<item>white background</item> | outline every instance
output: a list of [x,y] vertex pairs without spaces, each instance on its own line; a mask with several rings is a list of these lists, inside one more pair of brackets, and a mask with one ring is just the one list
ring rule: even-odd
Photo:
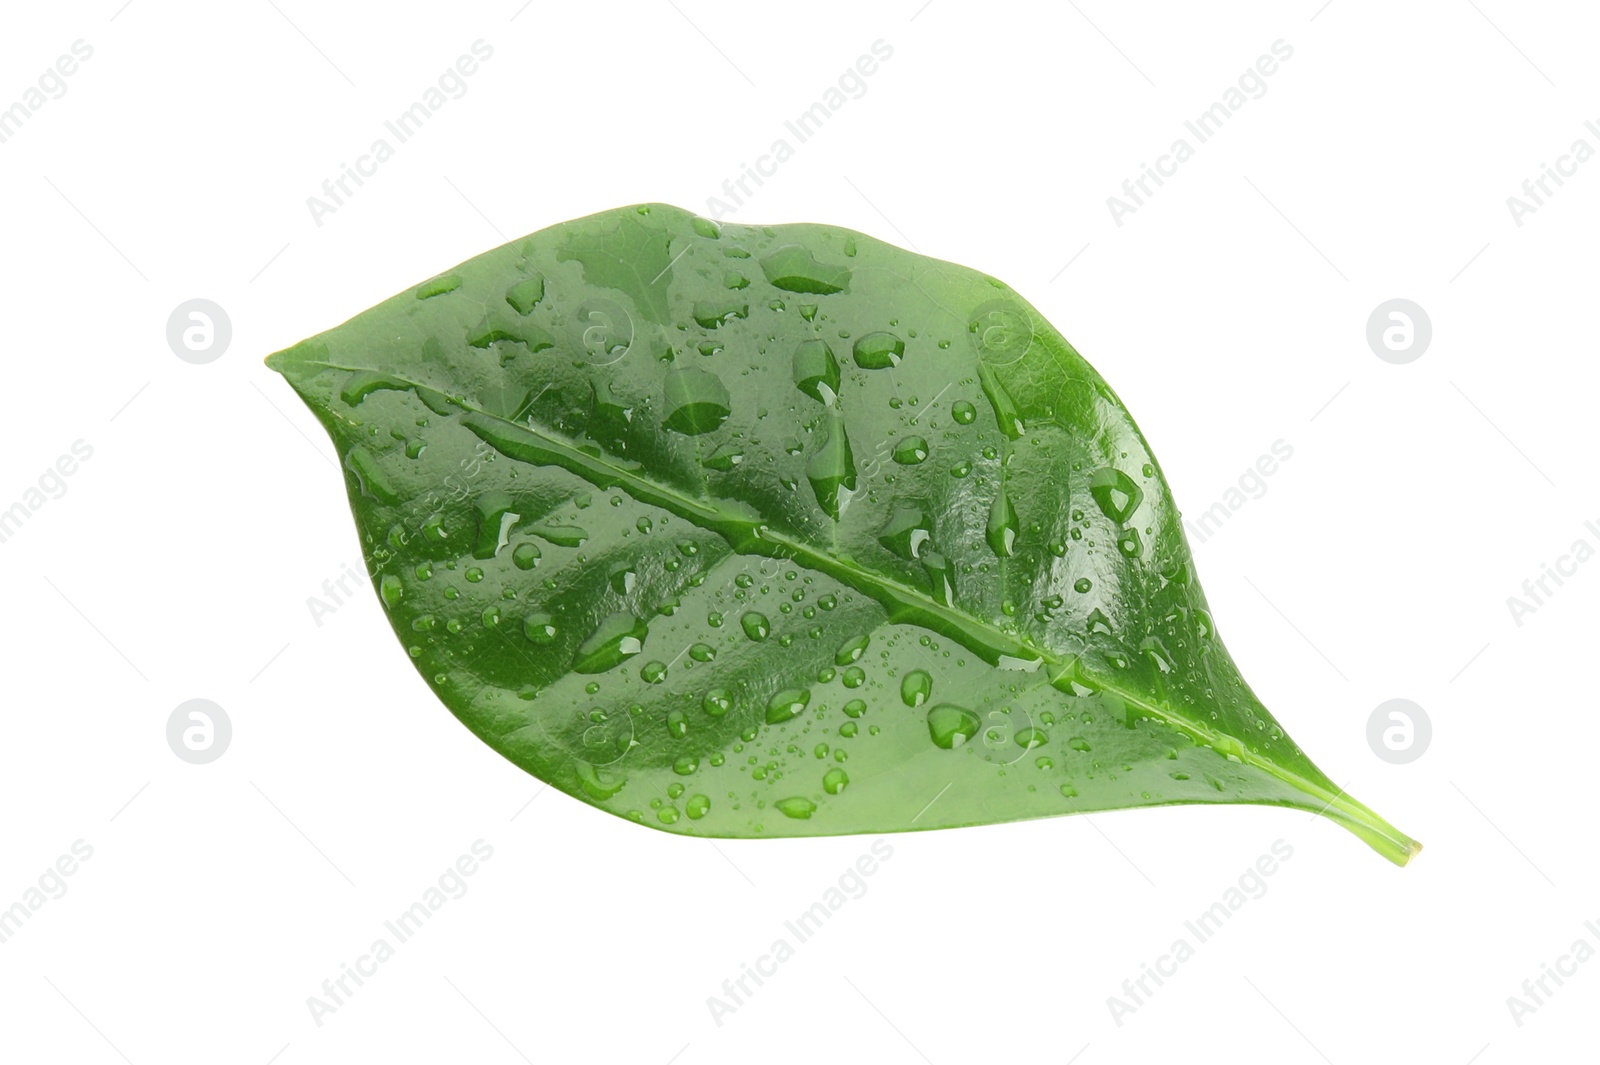
[[[18,900],[80,838],[94,854],[0,951],[0,1055],[8,1060],[96,1062],[574,1061],[1032,1061],[1535,1062],[1591,1058],[1600,962],[1583,965],[1519,1026],[1505,1002],[1600,920],[1600,870],[1591,841],[1596,722],[1591,663],[1600,563],[1584,566],[1518,626],[1505,602],[1600,520],[1593,478],[1596,160],[1516,226],[1505,201],[1600,119],[1595,13],[1578,4],[1421,3],[1035,4],[471,3],[97,2],[9,7],[0,41],[0,107],[9,105],[80,38],[94,54],[0,150],[7,395],[0,509],[18,500],[80,438],[94,453],[0,550],[6,591],[0,907]],[[642,830],[542,787],[476,741],[429,695],[366,589],[317,625],[305,602],[360,555],[329,442],[262,357],[508,238],[615,205],[660,200],[700,211],[880,38],[893,57],[731,217],[737,222],[834,222],[998,275],[1034,302],[1121,392],[1191,516],[1215,502],[1279,438],[1294,455],[1195,555],[1229,648],[1260,695],[1326,772],[1427,847],[1402,871],[1329,822],[1262,807],[1154,809],[890,838],[894,854],[825,928],[719,1026],[706,1007],[867,849],[869,837],[709,844]],[[319,1026],[305,1004],[479,838],[494,854],[419,935]],[[305,204],[480,37],[494,54],[415,138],[319,227]],[[1294,848],[1267,888],[1120,1026],[1106,1006],[1279,838]],[[1294,55],[1144,206],[1115,225],[1105,203],[1281,38]],[[196,296],[217,301],[233,320],[232,346],[209,366],[180,362],[164,339],[172,308]],[[1372,308],[1400,296],[1427,309],[1433,344],[1408,366],[1380,362],[1364,340]],[[216,763],[184,764],[164,739],[173,707],[198,696],[227,709],[234,740]],[[1401,696],[1427,709],[1434,741],[1411,765],[1385,764],[1364,737],[1373,707]]]

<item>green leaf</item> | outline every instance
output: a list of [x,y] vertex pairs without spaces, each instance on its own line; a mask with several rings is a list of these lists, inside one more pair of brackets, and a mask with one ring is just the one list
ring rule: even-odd
[[719,226],[673,207],[654,205],[615,210],[554,227],[490,251],[269,359],[323,422],[343,458],[352,508],[379,597],[412,661],[454,715],[510,761],[580,800],[655,828],[710,837],[793,836],[942,828],[1119,808],[1185,803],[1265,803],[1326,814],[1402,865],[1420,846],[1348,796],[1311,763],[1247,687],[1219,637],[1194,571],[1174,500],[1138,428],[1111,388],[1023,298],[990,277],[827,225]]

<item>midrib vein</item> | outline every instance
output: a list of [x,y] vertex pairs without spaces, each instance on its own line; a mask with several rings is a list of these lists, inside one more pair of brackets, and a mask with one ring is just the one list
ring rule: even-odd
[[[669,511],[725,538],[734,551],[768,557],[793,558],[884,604],[892,623],[919,618],[929,627],[951,636],[993,665],[1000,655],[1047,665],[1050,684],[1076,677],[1137,707],[1140,711],[1214,750],[1233,750],[1241,761],[1330,804],[1339,797],[1318,784],[1249,751],[1240,740],[1180,716],[1083,667],[1076,656],[1064,656],[938,602],[926,594],[773,530],[748,515],[691,497],[589,453],[529,425],[517,423],[446,395],[451,403],[464,409],[463,425],[481,437],[469,417],[493,424],[554,458],[558,466],[583,477],[599,488],[622,487],[637,499]],[[385,370],[348,366],[306,359],[294,365],[318,366],[337,371],[378,373],[413,390],[430,387]]]

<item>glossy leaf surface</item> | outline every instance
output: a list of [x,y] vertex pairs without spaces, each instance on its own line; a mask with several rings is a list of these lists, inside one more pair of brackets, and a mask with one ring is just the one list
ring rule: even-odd
[[1028,303],[995,279],[832,226],[719,226],[673,207],[624,208],[553,227],[483,254],[271,359],[333,436],[375,587],[410,658],[443,702],[480,738],[526,771],[593,805],[658,829],[709,836],[791,836],[938,828],[1173,803],[1268,803],[1325,813],[1402,865],[1419,846],[1345,794],[1311,763],[1249,690],[1215,631],[1168,487],[1133,420],[1108,385]]

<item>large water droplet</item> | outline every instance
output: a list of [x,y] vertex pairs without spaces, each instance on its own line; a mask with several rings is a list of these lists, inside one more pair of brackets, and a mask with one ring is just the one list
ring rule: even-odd
[[575,672],[589,674],[605,672],[641,651],[649,630],[645,621],[627,612],[619,612],[611,615],[602,621],[588,638],[578,647],[572,668]]
[[744,454],[740,445],[730,442],[719,445],[712,454],[702,459],[701,463],[704,467],[720,472],[730,471],[744,460]]
[[662,425],[667,429],[685,435],[698,435],[717,429],[731,412],[731,401],[727,389],[714,373],[694,367],[683,367],[668,372],[665,385],[666,407],[667,413]]
[[841,376],[838,362],[827,342],[813,338],[798,345],[792,357],[792,370],[794,383],[801,391],[825,404],[831,405],[838,396]]
[[975,736],[981,724],[977,715],[969,709],[951,704],[940,704],[928,710],[927,721],[931,738],[936,746],[949,750],[960,746]]
[[556,637],[557,630],[551,615],[545,612],[537,612],[528,614],[524,621],[524,634],[531,641],[535,643],[549,643]]
[[768,724],[779,724],[792,719],[803,711],[809,703],[811,692],[806,689],[788,689],[775,693],[766,704],[765,719]]
[[838,520],[857,486],[856,472],[852,450],[846,433],[843,419],[835,415],[827,428],[827,438],[820,449],[807,461],[806,474],[820,506],[833,520]]
[[608,583],[614,592],[624,595],[631,593],[635,588],[637,581],[637,572],[632,562],[624,562],[613,565],[608,576]]
[[816,804],[804,797],[790,797],[778,801],[774,804],[777,809],[787,817],[794,819],[809,819],[817,808]]
[[872,332],[859,337],[853,344],[853,357],[858,366],[864,369],[893,368],[899,364],[904,354],[904,343],[899,337],[887,332]]
[[742,319],[748,317],[748,304],[729,301],[695,301],[692,308],[692,316],[697,323],[706,328],[716,328],[734,319]]
[[1105,467],[1096,471],[1091,478],[1090,489],[1092,495],[1102,512],[1115,523],[1122,524],[1129,519],[1142,500],[1143,491],[1128,475],[1113,467]]
[[831,768],[824,774],[822,783],[824,790],[827,794],[836,795],[842,792],[849,783],[849,778],[844,770],[837,768]]
[[989,515],[986,536],[987,541],[992,551],[999,557],[1006,558],[1015,554],[1015,542],[1019,527],[1019,517],[1007,493],[1002,486],[996,496]]
[[807,294],[832,294],[845,290],[852,273],[846,268],[818,263],[811,250],[800,245],[785,245],[759,261],[769,283],[782,290]]
[[750,640],[758,642],[766,640],[771,631],[770,622],[765,614],[755,611],[749,611],[742,615],[739,623],[745,634]]
[[544,296],[545,287],[542,275],[535,274],[512,285],[505,294],[505,299],[520,315],[527,316]]
[[930,596],[941,605],[949,606],[954,602],[955,564],[940,552],[930,551],[921,557],[924,573],[929,583]]
[[1026,749],[1044,745],[1048,742],[1048,734],[1040,728],[1028,727],[1019,730],[1014,737],[1016,744]]
[[842,667],[847,666],[859,660],[869,644],[870,635],[863,635],[849,640],[840,645],[834,657],[835,665]]
[[918,465],[928,458],[930,451],[929,444],[925,438],[913,435],[905,437],[897,443],[892,453],[893,460],[902,465]]
[[879,534],[879,542],[886,548],[901,558],[910,561],[919,558],[923,548],[931,538],[931,527],[922,510],[912,507],[897,507]]
[[1020,438],[1024,432],[1023,422],[1014,401],[1001,383],[995,369],[986,363],[979,362],[978,373],[980,385],[991,406],[1000,430],[1009,438],[1014,440]]
[[903,702],[909,707],[916,707],[927,701],[932,691],[932,678],[928,672],[919,669],[908,672],[902,679],[900,692]]
[[506,493],[490,492],[479,496],[475,501],[477,516],[477,538],[472,553],[476,559],[488,559],[494,557],[508,542],[510,532],[521,516],[515,511],[512,498]]
[[567,548],[581,547],[587,540],[589,535],[587,531],[578,526],[547,524],[537,524],[527,528],[527,532],[537,536],[556,546]]

